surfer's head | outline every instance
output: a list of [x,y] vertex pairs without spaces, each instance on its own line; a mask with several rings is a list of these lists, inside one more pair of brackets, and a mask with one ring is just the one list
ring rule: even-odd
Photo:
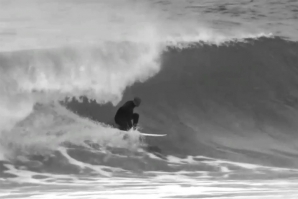
[[135,97],[133,100],[134,103],[136,107],[140,106],[141,102],[141,99],[139,97]]

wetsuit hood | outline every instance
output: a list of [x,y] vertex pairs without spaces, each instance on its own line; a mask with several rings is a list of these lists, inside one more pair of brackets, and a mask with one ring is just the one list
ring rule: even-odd
[[140,106],[141,102],[141,99],[139,97],[135,97],[133,101],[135,106],[137,107]]

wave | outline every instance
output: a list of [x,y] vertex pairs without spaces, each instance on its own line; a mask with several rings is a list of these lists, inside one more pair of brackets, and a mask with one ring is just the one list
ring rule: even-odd
[[[0,26],[0,184],[2,197],[21,197],[47,194],[51,197],[96,197],[103,194],[111,198],[125,194],[133,195],[148,194],[158,197],[188,197],[224,197],[233,196],[240,198],[255,195],[282,197],[295,195],[295,177],[297,173],[297,78],[298,48],[294,2],[271,3],[267,2],[226,2],[194,1],[180,2],[119,0],[115,1],[54,1],[16,0],[12,2],[1,3]],[[112,120],[118,107],[135,96],[142,97],[142,106],[136,109],[140,116],[140,129],[122,132],[108,125]],[[166,137],[143,137],[138,133],[167,133]]]
[[[223,159],[236,162],[247,162],[262,165],[293,168],[297,166],[295,136],[297,112],[296,78],[297,70],[297,43],[286,41],[280,38],[259,38],[223,43],[221,45],[198,42],[182,46],[151,45],[127,42],[119,43],[111,42],[96,48],[71,48],[9,52],[1,53],[2,86],[1,104],[3,122],[0,141],[3,170],[1,175],[9,173],[15,175],[16,171],[9,167],[11,163],[19,168],[27,168],[34,177],[41,169],[48,173],[66,173],[69,166],[74,173],[98,171],[100,175],[109,176],[111,172],[121,174],[126,170],[134,172],[149,170],[173,171],[171,157],[180,158],[203,156],[207,158]],[[138,111],[141,116],[139,131],[150,133],[167,133],[168,137],[140,139],[137,131],[129,132],[131,139],[125,140],[117,130],[103,125],[112,119],[118,107],[133,96],[139,96],[144,100]],[[202,169],[201,159],[189,165],[184,163],[174,171]],[[162,155],[150,150],[150,146],[157,146],[162,151]],[[58,166],[66,169],[59,170]]]
[[[226,158],[238,161],[284,166],[296,166],[296,149],[297,109],[297,58],[296,53],[298,48],[297,43],[288,41],[278,38],[262,38],[255,40],[247,40],[243,42],[233,42],[228,45],[219,46],[215,45],[197,44],[183,50],[170,47],[163,53],[161,61],[162,65],[160,72],[144,83],[138,83],[127,89],[122,100],[116,108],[109,104],[100,107],[94,102],[90,102],[86,99],[81,103],[73,101],[66,106],[81,115],[103,122],[109,122],[120,104],[136,95],[144,99],[139,111],[141,115],[141,125],[145,132],[167,133],[169,136],[165,139],[146,139],[150,143],[160,146],[164,153],[180,155],[203,155],[220,158]],[[264,156],[270,160],[264,161]]]

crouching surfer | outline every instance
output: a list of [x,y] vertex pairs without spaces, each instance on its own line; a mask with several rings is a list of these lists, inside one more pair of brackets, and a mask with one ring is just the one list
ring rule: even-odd
[[[135,129],[138,123],[139,119],[139,114],[135,113],[134,112],[134,108],[139,107],[141,103],[141,99],[137,97],[136,97],[132,100],[128,101],[118,109],[114,118],[115,122],[120,130],[127,131],[133,128]],[[148,152],[152,152],[154,153],[161,154],[161,149],[157,146],[147,146],[146,148]],[[124,135],[123,139],[127,139],[128,138],[127,135]]]
[[136,128],[137,125],[139,120],[139,114],[135,113],[134,112],[134,108],[139,107],[141,103],[141,99],[137,97],[136,97],[132,100],[128,101],[118,109],[114,118],[114,119],[120,130],[128,131],[129,130],[133,127],[134,128]]

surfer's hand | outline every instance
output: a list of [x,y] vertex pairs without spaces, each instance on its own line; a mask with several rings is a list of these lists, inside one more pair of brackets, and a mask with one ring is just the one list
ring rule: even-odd
[[134,124],[132,128],[134,129],[132,130],[136,130],[137,128],[137,124]]

